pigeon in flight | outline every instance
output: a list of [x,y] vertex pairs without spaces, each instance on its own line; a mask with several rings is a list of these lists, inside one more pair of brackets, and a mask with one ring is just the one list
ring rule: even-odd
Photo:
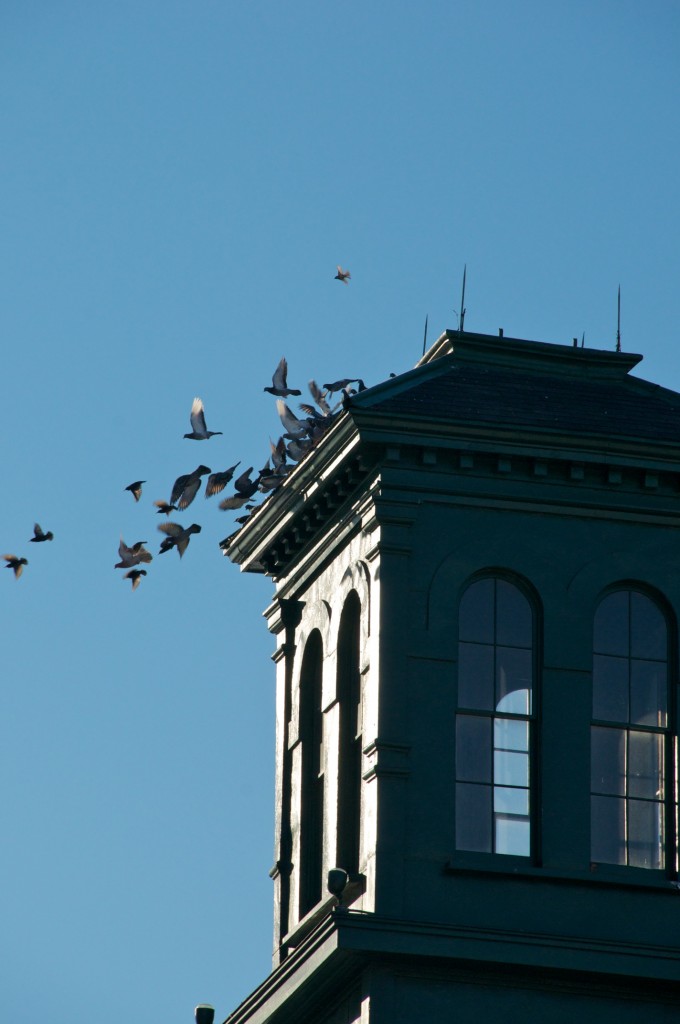
[[348,284],[349,280],[351,279],[351,275],[349,270],[345,271],[339,264],[337,267],[337,273],[334,279],[340,281],[344,284]]
[[223,472],[214,473],[210,475],[206,484],[205,495],[206,499],[222,491],[226,485],[232,478],[236,468],[240,465],[240,460],[234,465]]
[[209,474],[212,472],[210,468],[200,464],[192,473],[178,477],[173,486],[169,504],[176,504],[180,510],[186,509],[194,499],[201,483],[201,476]]
[[272,378],[272,387],[264,387],[264,391],[281,398],[292,395],[297,396],[301,395],[300,389],[290,389],[287,385],[287,374],[288,370],[286,358],[282,357]]
[[298,440],[306,436],[308,432],[306,424],[295,416],[288,406],[282,399],[278,399],[276,404],[278,413],[285,430],[291,439]]
[[132,547],[127,547],[121,535],[121,539],[118,550],[121,561],[114,566],[114,568],[120,568],[131,569],[141,563],[148,563],[152,561],[152,556],[148,550],[144,548],[145,541],[136,542]]
[[199,397],[195,397],[192,406],[190,417],[192,432],[184,434],[184,438],[199,440],[208,439],[213,436],[222,434],[221,430],[217,432],[207,430],[205,419],[203,402]]
[[140,499],[142,491],[142,486],[146,481],[140,480],[132,483],[125,488],[124,489],[131,492],[136,502],[138,502]]
[[314,401],[322,412],[324,416],[331,416],[331,409],[326,400],[326,393],[319,388],[315,380],[311,379],[308,383],[310,393]]
[[160,553],[164,553],[173,547],[177,548],[180,558],[182,557],[189,543],[192,534],[201,532],[201,526],[197,524],[193,524],[185,528],[176,523],[169,522],[158,525],[158,529],[167,535],[161,543]]
[[34,523],[34,536],[30,538],[30,542],[41,542],[54,540],[52,531],[44,532],[38,523]]
[[27,559],[22,557],[20,558],[14,555],[6,554],[2,556],[6,562],[6,568],[9,568],[13,570],[15,578],[18,579],[21,575],[23,571],[23,567],[28,564]]
[[146,576],[147,574],[146,570],[141,569],[133,569],[126,573],[125,573],[123,578],[131,580],[132,584],[132,590],[134,591],[140,584],[142,576]]
[[157,509],[157,514],[164,514],[169,516],[170,512],[177,510],[177,506],[173,504],[166,502],[162,500],[158,500],[153,502]]
[[257,491],[259,482],[259,477],[252,481],[249,475],[253,472],[253,467],[249,467],[235,482],[236,494],[223,500],[218,507],[223,510],[237,509],[242,507]]
[[323,384],[323,388],[330,393],[338,392],[347,388],[350,384],[357,383],[359,392],[367,389],[362,379],[356,378],[345,378],[331,383]]

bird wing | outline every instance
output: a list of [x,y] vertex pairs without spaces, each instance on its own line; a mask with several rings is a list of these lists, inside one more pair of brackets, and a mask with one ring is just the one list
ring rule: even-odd
[[204,406],[202,401],[199,397],[195,397],[192,406],[190,418],[192,429],[195,433],[204,434],[207,432],[204,413]]
[[228,497],[222,500],[219,505],[220,509],[225,510],[232,510],[241,508],[249,499],[245,496],[237,494]]
[[128,547],[121,536],[120,542],[118,550],[119,557],[123,560],[129,559],[134,556],[134,552],[132,548]]
[[319,388],[315,380],[311,379],[308,383],[309,389],[313,399],[325,415],[329,415],[331,410],[326,400],[326,393]]
[[184,528],[179,524],[171,522],[158,524],[158,530],[174,539],[184,532]]
[[305,436],[307,432],[305,427],[302,423],[292,412],[288,406],[282,399],[277,399],[277,411],[285,430],[296,438]]
[[285,357],[282,357],[277,367],[272,379],[273,388],[279,390],[287,390],[287,361]]
[[170,499],[170,504],[175,504],[181,495],[187,484],[190,475],[186,474],[177,478],[173,486]]
[[197,476],[197,478],[188,482],[183,489],[177,503],[180,510],[186,509],[194,499],[201,485],[201,478]]
[[40,538],[44,536],[44,532],[39,524],[35,522],[34,527],[34,535],[36,538]]

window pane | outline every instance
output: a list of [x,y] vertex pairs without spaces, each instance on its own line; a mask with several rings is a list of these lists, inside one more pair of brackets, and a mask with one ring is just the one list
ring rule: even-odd
[[529,793],[528,789],[497,786],[494,789],[494,813],[501,814],[499,813],[528,817],[529,813]]
[[518,751],[529,751],[529,722],[520,720],[500,718],[496,717],[494,721],[494,748]]
[[530,714],[530,694],[532,682],[532,654],[530,650],[521,650],[498,646],[496,650],[496,686],[497,706],[499,710],[502,701],[502,709],[505,713]]
[[491,783],[491,719],[465,715],[458,715],[456,723],[456,776],[458,780],[462,781]]
[[494,640],[494,579],[485,579],[472,584],[465,592],[460,602],[459,615],[459,640],[471,642],[493,644]]
[[487,786],[461,783],[456,784],[456,848],[460,850],[483,852],[492,852],[492,838],[491,787]]
[[627,657],[629,653],[629,592],[620,591],[605,597],[596,610],[594,624],[594,649],[596,653],[616,655]]
[[667,657],[667,635],[665,618],[660,609],[652,600],[645,595],[637,592],[631,592],[631,656],[646,659],[655,659],[665,661]]
[[518,588],[504,580],[499,579],[496,583],[496,640],[498,644],[530,648],[532,644],[532,614],[531,607],[528,601]]
[[654,661],[631,660],[631,693],[630,700],[631,704],[630,719],[632,723],[648,725],[654,727],[662,728],[666,726],[666,698],[667,694],[666,673],[666,664]]
[[494,783],[503,785],[521,787],[529,787],[529,763],[528,754],[495,749],[494,754]]
[[632,731],[629,734],[628,768],[628,796],[652,800],[664,799],[663,735],[651,733]]
[[628,827],[629,831],[628,846],[628,863],[633,866],[651,869],[657,869],[663,867],[663,846],[662,807],[661,803],[633,800],[628,800]]
[[498,815],[495,818],[495,853],[519,856],[530,856],[530,832],[529,821]]
[[629,659],[594,654],[593,665],[593,717],[597,719],[627,723],[629,719]]
[[626,732],[623,730],[591,727],[591,788],[594,793],[625,795],[625,744]]
[[478,710],[493,710],[493,661],[494,647],[477,644],[459,643],[458,684],[458,706]]
[[626,865],[625,829],[625,799],[596,796],[592,796],[591,801],[591,857],[594,862]]

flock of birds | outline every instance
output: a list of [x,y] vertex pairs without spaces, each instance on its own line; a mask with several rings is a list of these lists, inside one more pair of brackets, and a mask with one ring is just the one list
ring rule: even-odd
[[[324,384],[321,389],[313,378],[308,385],[313,404],[300,402],[301,417],[295,414],[285,400],[302,394],[301,390],[288,387],[288,368],[286,358],[282,357],[272,377],[272,385],[262,389],[276,398],[276,406],[283,430],[275,444],[270,437],[268,457],[263,467],[256,474],[252,465],[234,480],[234,492],[218,503],[221,510],[245,510],[235,521],[241,526],[258,506],[257,497],[267,496],[278,488],[297,463],[306,457],[330,427],[350,396],[366,388],[361,378],[345,378]],[[240,460],[225,470],[216,473],[202,463],[190,473],[179,476],[174,482],[169,499],[154,501],[157,512],[169,518],[157,527],[164,535],[158,554],[163,554],[175,548],[182,559],[193,535],[201,532],[201,527],[197,522],[185,527],[169,519],[171,512],[185,511],[196,497],[206,476],[205,499],[221,493],[232,480],[240,464]],[[118,552],[119,560],[113,568],[126,570],[123,578],[130,581],[134,592],[147,572],[146,567],[154,558],[145,546],[148,541],[138,541],[129,547],[121,536]],[[187,440],[204,441],[223,433],[207,429],[204,405],[200,397],[195,397],[190,414],[191,431],[183,435]],[[2,556],[18,580],[29,560],[12,554]],[[52,531],[45,532],[36,522],[31,541],[37,543],[53,540]],[[126,487],[136,502],[140,501],[145,480],[137,480]],[[338,266],[335,279],[346,285],[351,277],[350,272]]]
[[[270,453],[264,465],[255,475],[253,466],[249,467],[234,480],[234,492],[218,503],[221,510],[244,510],[245,514],[235,520],[241,526],[256,508],[258,495],[267,495],[278,488],[297,463],[309,453],[329,428],[341,409],[345,396],[364,389],[364,382],[359,378],[346,378],[325,384],[320,388],[314,380],[309,380],[309,388],[314,404],[299,403],[305,417],[298,417],[283,399],[302,394],[301,389],[289,388],[287,360],[282,357],[273,375],[272,384],[262,389],[274,396],[283,431],[276,443],[270,439]],[[240,465],[240,461],[219,473],[202,464],[190,473],[179,476],[175,481],[168,501],[156,500],[157,513],[169,516],[172,511],[185,511],[196,497],[206,476],[205,498],[210,498],[224,490]],[[134,591],[148,571],[140,566],[151,562],[153,557],[142,540],[129,547],[121,537],[119,548],[120,561],[114,567],[127,570],[123,578],[130,580]],[[201,525],[194,523],[185,527],[169,520],[157,527],[165,536],[160,546],[159,556],[175,547],[181,559],[193,535],[201,532]],[[183,436],[192,440],[207,440],[223,432],[207,430],[203,401],[196,396],[190,413],[191,431]],[[144,480],[138,480],[127,486],[136,501],[140,500]],[[328,399],[340,392],[340,399],[332,407]]]

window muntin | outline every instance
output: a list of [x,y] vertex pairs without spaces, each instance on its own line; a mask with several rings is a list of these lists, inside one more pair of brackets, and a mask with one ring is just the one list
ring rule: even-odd
[[456,846],[458,850],[495,853],[528,857],[531,852],[531,772],[530,763],[534,652],[534,618],[532,606],[520,589],[505,579],[491,576],[472,583],[463,594],[459,608],[458,711],[456,719]]
[[593,723],[591,727],[591,859],[596,862],[652,869],[664,869],[666,848],[666,766],[669,762],[670,744],[668,698],[668,629],[665,616],[657,603],[646,594],[633,590],[619,590],[605,596],[595,612],[593,644]]

